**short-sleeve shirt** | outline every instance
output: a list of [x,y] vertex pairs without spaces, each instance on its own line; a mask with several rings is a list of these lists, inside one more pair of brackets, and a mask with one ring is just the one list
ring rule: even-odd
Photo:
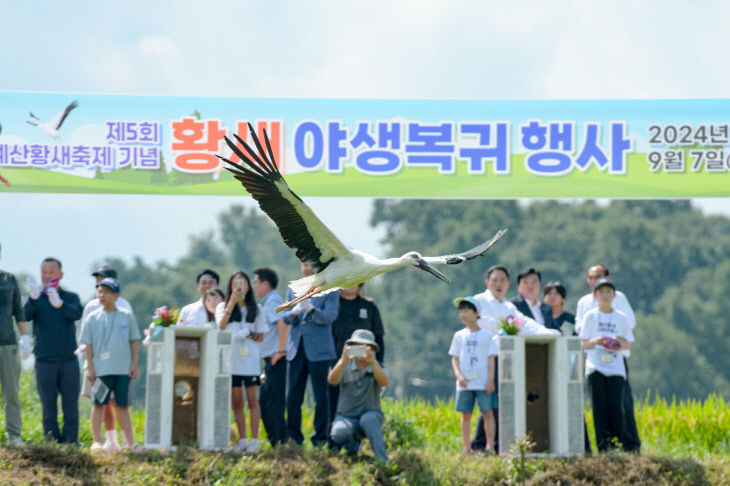
[[128,375],[132,361],[130,342],[140,339],[140,332],[133,314],[126,309],[118,308],[114,311],[108,312],[101,308],[90,314],[84,323],[81,334],[81,342],[92,346],[92,354],[95,376],[118,375]]
[[[345,365],[343,371],[339,385],[340,389],[336,414],[344,417],[353,418],[357,418],[367,411],[379,411],[382,413],[380,401],[380,396],[382,388],[375,378],[372,367],[369,363],[362,371],[358,368],[356,359],[353,359]],[[387,374],[387,370],[383,367],[383,371]]]
[[465,328],[454,334],[449,351],[449,355],[459,358],[460,373],[467,379],[467,385],[465,389],[456,381],[457,390],[486,390],[488,375],[488,357],[497,355],[499,351],[491,333],[483,328],[475,331]]
[[201,299],[183,307],[180,313],[180,317],[176,325],[184,327],[198,327],[205,328],[210,327],[208,317],[202,298]]
[[[610,313],[603,313],[597,308],[592,308],[585,315],[579,337],[588,340],[598,337],[606,337],[615,338],[620,337],[629,342],[633,342],[634,338],[629,320],[623,313],[615,309]],[[586,377],[596,371],[608,376],[619,376],[626,377],[626,372],[622,352],[609,350],[599,344],[590,349],[586,350],[586,366],[585,373]]]
[[[254,322],[233,321],[229,321],[224,330],[233,332],[232,349],[233,356],[232,361],[232,374],[244,376],[258,376],[261,372],[260,361],[261,357],[260,352],[261,348],[261,344],[252,340],[250,334],[245,340],[241,341],[235,338],[236,332],[243,331],[245,327],[252,333],[264,333],[267,329],[267,325],[265,315],[260,305],[257,305],[257,311]],[[221,301],[216,308],[216,322],[220,322],[225,312],[226,303]],[[242,319],[246,318],[247,308],[241,308]]]

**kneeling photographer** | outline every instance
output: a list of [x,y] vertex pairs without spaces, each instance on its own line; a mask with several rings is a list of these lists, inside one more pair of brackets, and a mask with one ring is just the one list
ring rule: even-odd
[[340,385],[340,391],[335,418],[331,430],[331,438],[334,443],[345,448],[351,455],[358,452],[363,436],[369,440],[376,458],[387,463],[386,449],[382,431],[384,416],[381,409],[380,398],[382,388],[388,384],[387,372],[375,358],[375,353],[378,349],[374,334],[370,331],[358,328],[346,342],[340,359],[329,372],[328,380],[331,385]]

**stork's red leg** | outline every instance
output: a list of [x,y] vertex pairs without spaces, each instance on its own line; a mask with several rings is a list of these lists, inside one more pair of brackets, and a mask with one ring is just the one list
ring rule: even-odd
[[279,306],[275,310],[275,314],[281,311],[292,307],[298,303],[312,297],[321,292],[321,288],[312,286],[304,294],[289,302],[287,302]]

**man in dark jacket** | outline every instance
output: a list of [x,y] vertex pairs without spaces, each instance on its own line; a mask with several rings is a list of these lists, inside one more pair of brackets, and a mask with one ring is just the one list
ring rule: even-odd
[[[78,400],[80,389],[80,372],[77,358],[74,353],[77,347],[75,321],[81,318],[83,310],[78,295],[60,288],[59,283],[63,275],[61,261],[48,256],[41,264],[41,278],[44,289],[40,289],[33,283],[30,287],[30,294],[24,306],[24,311],[27,321],[33,321],[34,348],[37,388],[41,400],[44,432],[48,439],[63,443],[76,443],[78,439]],[[63,431],[59,430],[57,414],[57,401],[59,393],[61,397],[63,414]]]
[[517,288],[519,295],[511,300],[511,301],[521,313],[533,319],[546,328],[560,330],[552,317],[552,310],[549,305],[539,300],[541,285],[541,273],[533,268],[530,268],[517,275]]

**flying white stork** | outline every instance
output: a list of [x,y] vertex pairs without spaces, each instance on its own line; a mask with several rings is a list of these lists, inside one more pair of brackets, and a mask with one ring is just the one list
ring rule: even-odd
[[290,189],[277,168],[266,130],[264,134],[268,157],[264,150],[250,122],[249,129],[258,154],[237,135],[233,135],[248,154],[244,154],[240,148],[226,136],[225,141],[231,149],[246,165],[238,164],[220,156],[234,176],[258,202],[260,207],[276,224],[285,243],[296,250],[296,255],[301,261],[310,262],[317,273],[289,282],[296,298],[279,306],[276,313],[316,295],[354,286],[377,275],[410,265],[428,272],[447,283],[449,279],[430,264],[457,264],[483,254],[506,233],[506,229],[500,230],[490,239],[472,249],[462,253],[432,257],[423,257],[417,252],[411,251],[398,258],[379,259],[361,251],[347,248],[317,217],[309,207]]
[[47,122],[44,122],[37,117],[30,111],[29,114],[32,119],[27,121],[28,124],[39,127],[44,132],[55,139],[58,142],[60,142],[60,136],[59,129],[70,112],[78,106],[78,102],[74,100],[67,107],[56,114],[52,119]]

